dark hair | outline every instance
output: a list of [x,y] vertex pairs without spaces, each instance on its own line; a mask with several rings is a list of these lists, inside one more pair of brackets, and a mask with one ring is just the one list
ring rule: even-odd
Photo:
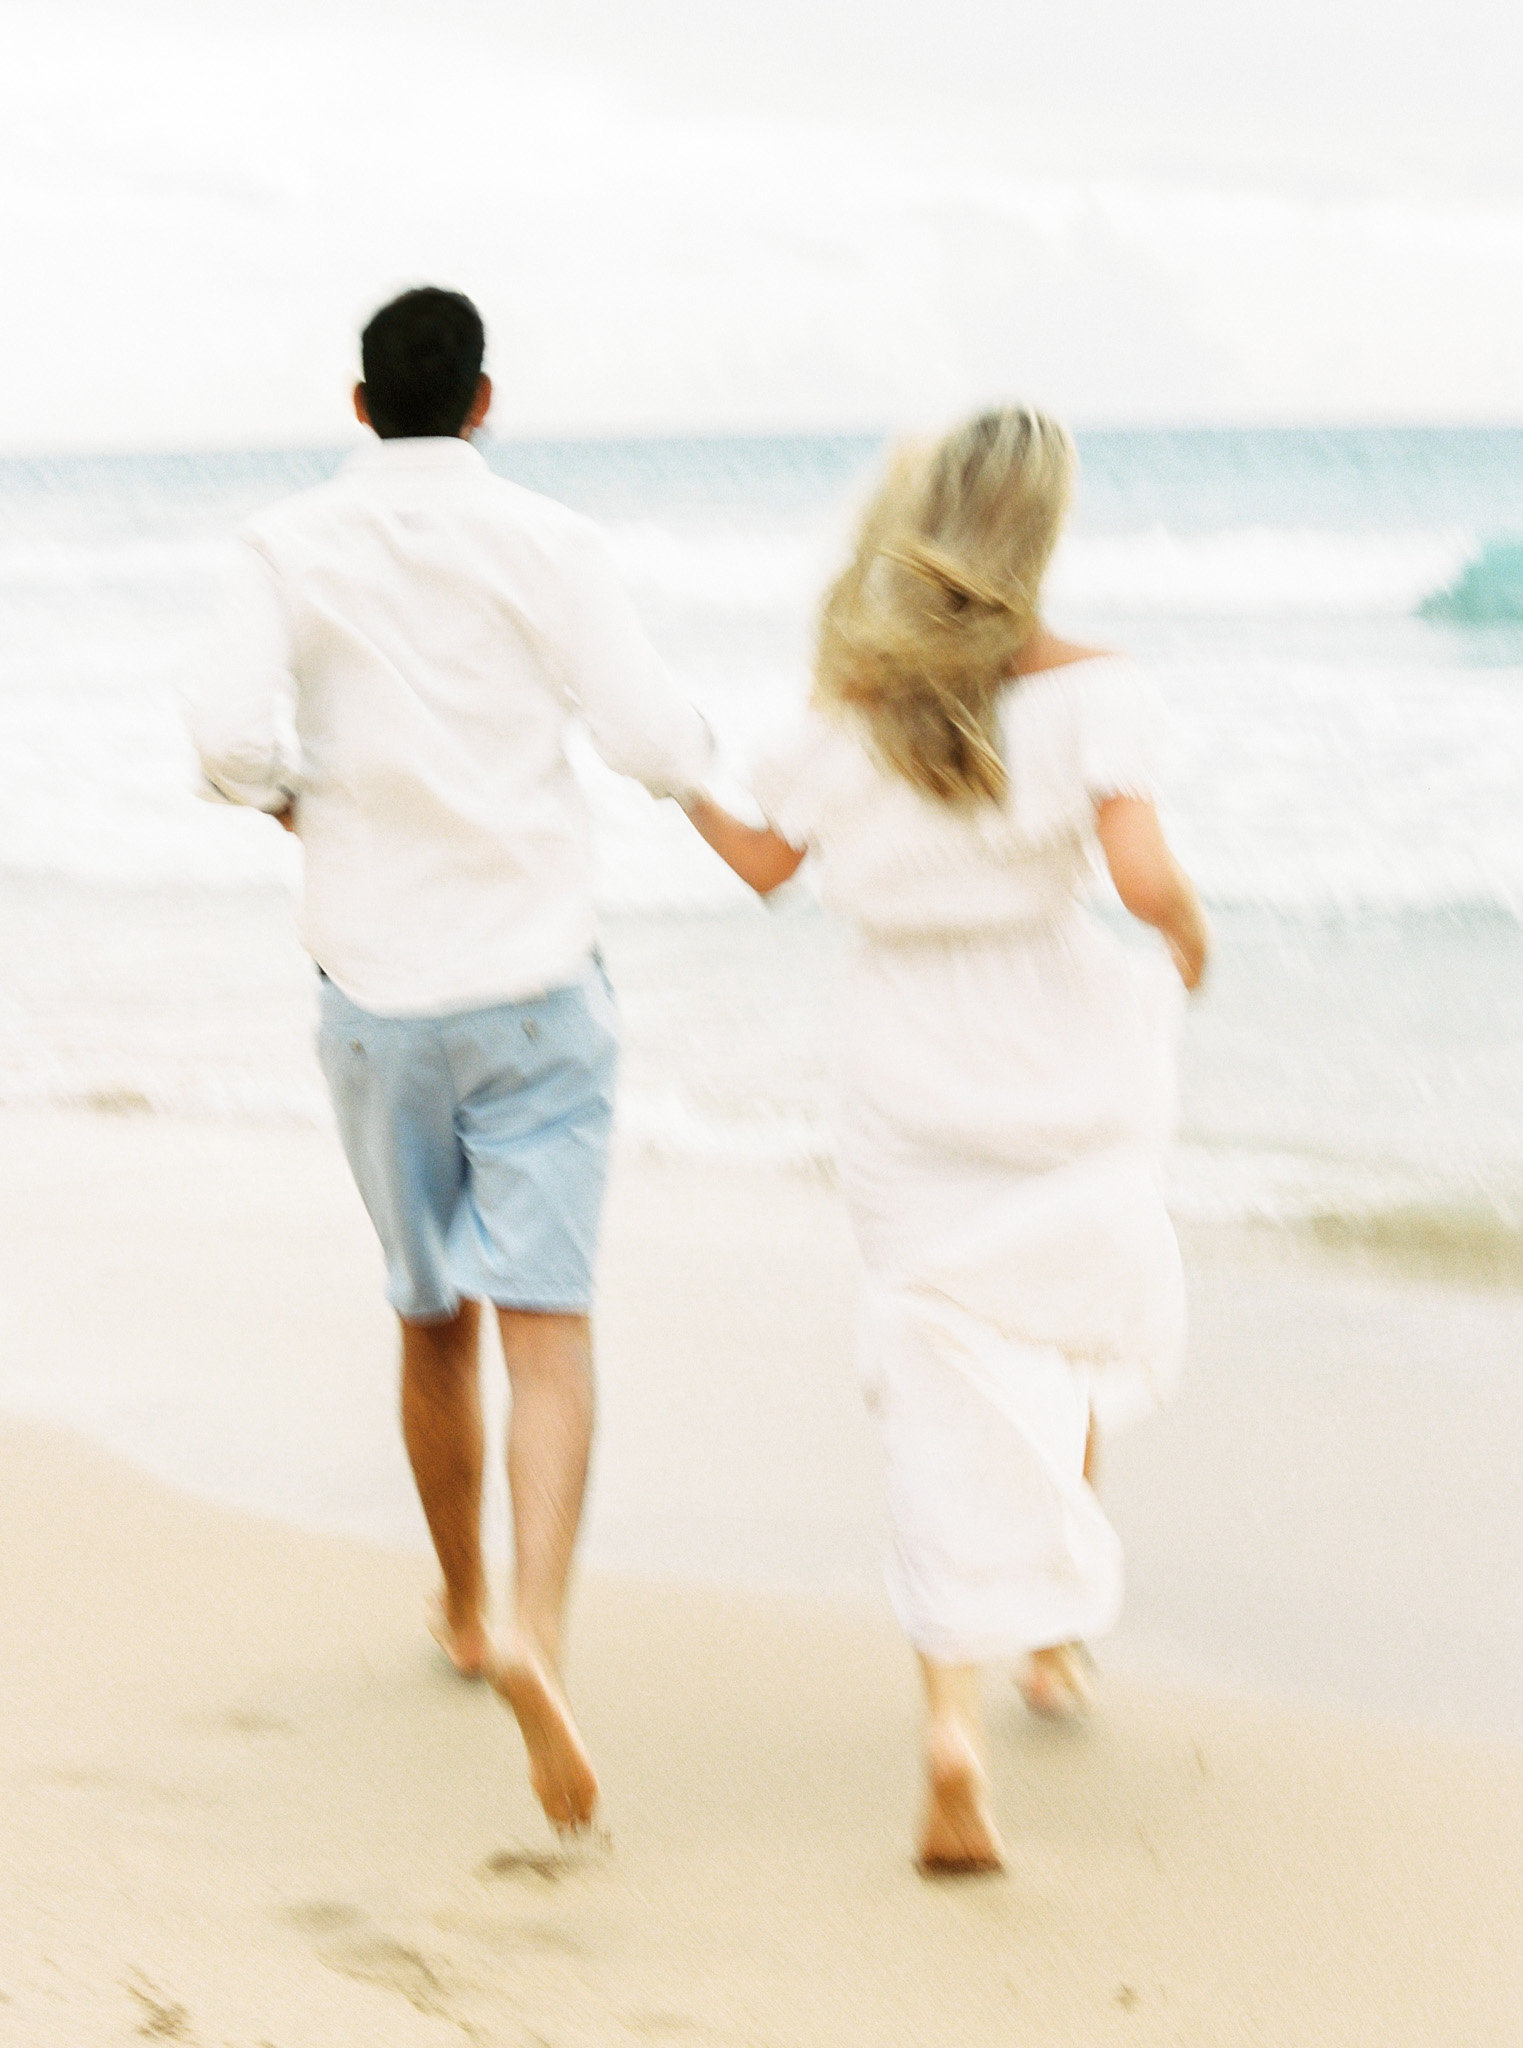
[[362,332],[361,351],[366,407],[375,431],[382,439],[433,436],[457,437],[468,416],[480,381],[485,347],[485,330],[477,308],[462,294],[431,286],[407,291],[375,313]]

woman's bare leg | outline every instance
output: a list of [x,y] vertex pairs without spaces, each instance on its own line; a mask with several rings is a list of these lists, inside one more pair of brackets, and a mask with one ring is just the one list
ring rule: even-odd
[[920,1660],[927,1698],[926,1758],[928,1782],[928,1804],[918,1860],[926,1871],[967,1874],[994,1871],[1003,1867],[1003,1850],[988,1804],[987,1776],[984,1764],[980,1677],[976,1666],[942,1664],[922,1654]]
[[[1063,1720],[1081,1717],[1093,1703],[1092,1664],[1084,1644],[1076,1642],[1057,1645],[1032,1652],[1019,1684],[1029,1710],[1047,1719]],[[1091,1413],[1084,1450],[1083,1478],[1093,1489],[1097,1484],[1099,1469],[1099,1428]]]

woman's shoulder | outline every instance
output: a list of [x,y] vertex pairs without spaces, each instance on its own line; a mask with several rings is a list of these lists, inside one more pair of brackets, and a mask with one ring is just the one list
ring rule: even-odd
[[1131,655],[1120,650],[1082,648],[1061,642],[1065,656],[1016,673],[1012,680],[1004,702],[1012,711],[1023,704],[1091,711],[1103,715],[1107,707],[1132,703],[1157,705],[1157,693],[1144,665]]
[[1154,787],[1154,748],[1164,720],[1160,698],[1143,665],[1122,652],[1077,648],[1071,659],[1054,661],[1015,677],[1002,707],[1009,767],[1021,810],[1043,818],[1076,809],[1076,815],[1085,815],[1094,800],[1121,793],[1151,797]]
[[1070,641],[1041,628],[1027,644],[1016,675],[1039,674],[1058,674],[1065,670],[1098,662],[1126,660],[1125,656],[1113,650]]

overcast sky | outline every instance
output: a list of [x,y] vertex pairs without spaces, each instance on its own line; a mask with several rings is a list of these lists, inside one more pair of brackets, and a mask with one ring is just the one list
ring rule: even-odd
[[0,258],[7,287],[0,339],[0,448],[227,445],[341,440],[357,320],[395,287],[429,277],[470,289],[488,313],[503,432],[917,424],[993,395],[1028,394],[1084,421],[1523,419],[1523,141],[1514,105],[1523,68],[1523,10],[1482,0],[1375,10],[1344,0],[1137,1],[895,0],[364,0],[132,0],[131,6],[0,1]]

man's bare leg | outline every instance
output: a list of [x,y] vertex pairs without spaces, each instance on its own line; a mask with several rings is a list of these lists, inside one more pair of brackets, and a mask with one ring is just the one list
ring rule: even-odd
[[980,1678],[977,1666],[942,1664],[922,1654],[920,1660],[926,1691],[928,1715],[926,1746],[928,1801],[919,1857],[920,1867],[928,1872],[971,1874],[996,1871],[1003,1867],[1003,1849],[988,1804],[987,1776],[984,1765]]
[[529,1754],[531,1783],[550,1821],[564,1831],[590,1822],[598,1796],[597,1779],[561,1689],[560,1666],[565,1603],[588,1471],[594,1407],[590,1328],[587,1317],[500,1309],[498,1314],[511,1394],[507,1463],[515,1548],[514,1622],[511,1632],[490,1674],[517,1719]]
[[559,1675],[564,1607],[587,1480],[594,1412],[594,1393],[590,1326],[587,1316],[498,1310],[511,1394],[507,1457],[515,1551],[515,1623],[555,1674]]
[[450,1320],[425,1323],[402,1320],[403,1359],[401,1401],[403,1436],[444,1582],[434,1634],[461,1674],[480,1677],[486,1670],[490,1647],[485,1628],[486,1591],[480,1533],[483,1451],[479,1382],[479,1305],[468,1300]]

